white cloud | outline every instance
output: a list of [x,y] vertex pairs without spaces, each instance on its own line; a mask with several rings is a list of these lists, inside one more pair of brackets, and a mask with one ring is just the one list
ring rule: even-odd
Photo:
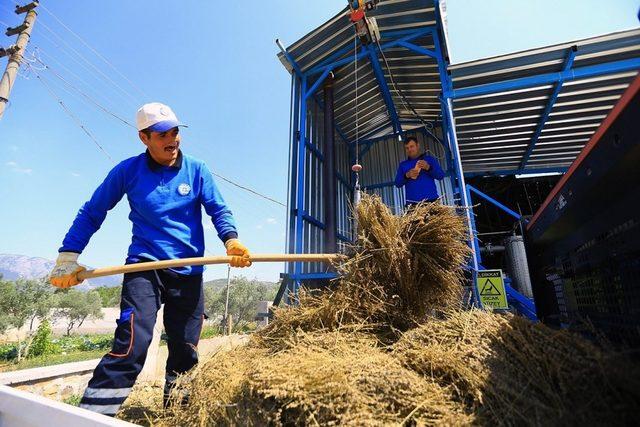
[[263,225],[262,224],[258,224],[257,226],[256,224],[256,229],[262,229],[263,227]]
[[17,173],[30,175],[33,171],[31,168],[24,168],[22,167],[17,163],[13,161],[8,161],[10,162],[6,162],[6,166],[10,167],[12,171],[16,172]]
[[81,175],[79,173],[75,172],[70,172],[70,175],[74,177],[80,177]]
[[15,145],[10,145],[7,147],[10,151],[15,152],[17,152],[19,149],[19,147]]
[[276,224],[277,222],[275,218],[267,218],[266,221],[267,224]]

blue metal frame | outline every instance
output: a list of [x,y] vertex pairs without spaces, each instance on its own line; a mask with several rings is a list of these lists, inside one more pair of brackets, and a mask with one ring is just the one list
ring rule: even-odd
[[[476,254],[472,260],[470,268],[474,275],[482,267],[477,239],[474,233],[475,223],[471,209],[471,192],[480,195],[478,190],[465,184],[465,177],[485,175],[503,175],[565,172],[567,168],[551,168],[525,169],[564,82],[595,76],[640,69],[640,59],[636,58],[596,65],[572,68],[575,52],[569,52],[562,71],[558,72],[459,89],[454,89],[452,80],[447,70],[447,62],[441,40],[442,19],[440,15],[439,0],[434,0],[436,20],[435,26],[382,32],[384,42],[380,47],[381,51],[398,46],[437,61],[442,93],[440,98],[443,141],[453,189],[459,196],[458,202],[463,209],[470,229],[470,243]],[[556,85],[518,169],[490,172],[476,172],[464,173],[457,139],[453,109],[453,101],[461,98],[537,86],[546,84]],[[289,249],[295,253],[302,253],[304,223],[310,223],[321,229],[325,225],[304,211],[305,181],[305,158],[307,149],[322,160],[322,153],[309,141],[306,133],[308,105],[307,100],[312,99],[322,107],[322,103],[314,94],[332,71],[354,62],[354,55],[359,61],[368,58],[387,108],[394,134],[404,133],[402,127],[406,121],[400,119],[382,68],[379,63],[377,46],[371,45],[364,47],[357,54],[348,55],[354,47],[347,44],[316,65],[303,72],[287,51],[283,52],[294,72],[291,160],[291,200],[296,202],[291,205],[290,238]],[[297,291],[301,280],[320,276],[303,274],[302,263],[293,263],[289,277],[295,282],[293,291]],[[434,41],[434,50],[429,50],[412,42],[416,39],[430,34]],[[337,125],[335,130],[349,147],[352,160],[354,160],[353,145]],[[390,123],[385,123],[362,135],[363,140],[385,129]],[[374,143],[389,136],[366,141],[360,154],[364,156]],[[353,179],[336,174],[341,182],[353,190]],[[369,186],[369,189],[393,185],[392,181]],[[499,207],[504,208],[513,216],[518,215],[498,202]],[[524,305],[527,301],[517,301],[517,295],[510,299]],[[478,303],[477,290],[474,285],[474,300]],[[494,203],[493,199],[482,192],[482,196]],[[347,236],[338,236],[341,241],[349,240]]]
[[545,85],[555,83],[562,81],[566,82],[575,80],[627,71],[637,71],[640,67],[640,58],[634,58],[632,59],[622,60],[613,62],[582,67],[555,73],[549,73],[536,76],[522,78],[453,90],[446,95],[453,99],[459,99],[467,97],[482,95]]
[[[381,45],[382,50],[397,46],[401,43],[410,41],[433,32],[433,27],[426,27],[421,29],[411,31],[407,33],[400,38]],[[336,68],[350,63],[354,61],[354,57],[348,57],[331,63],[318,66],[315,67],[305,73],[308,76],[323,72],[327,69],[336,69]],[[361,51],[357,56],[357,60],[361,60],[369,54],[368,51]],[[386,38],[390,34],[384,33],[380,36]]]
[[365,48],[368,52],[369,60],[383,97],[394,129],[394,134],[402,132],[402,128],[400,123],[398,114],[383,72],[379,62],[377,51],[373,44],[370,44]]
[[532,175],[548,173],[564,173],[569,169],[566,167],[552,167],[548,168],[541,168],[517,169],[503,170],[484,172],[465,172],[465,177],[470,178],[480,176],[491,176],[514,175]]
[[469,184],[467,184],[466,187],[468,191],[471,191],[493,204],[508,214],[514,217],[518,221],[522,219],[522,216],[498,201]]
[[[540,120],[519,166],[519,169],[524,169],[526,166],[530,156],[534,149],[553,108],[565,81],[561,78],[556,85],[545,107]],[[564,63],[563,72],[567,72],[572,68],[576,54],[577,49],[574,45],[569,51]]]

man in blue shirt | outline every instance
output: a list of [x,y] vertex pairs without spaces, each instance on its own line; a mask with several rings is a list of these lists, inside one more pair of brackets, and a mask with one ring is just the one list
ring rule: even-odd
[[[219,237],[224,243],[233,267],[251,266],[249,250],[239,242],[234,219],[204,162],[181,153],[179,126],[183,126],[169,107],[158,102],[143,105],[138,111],[136,119],[140,139],[147,148],[146,152],[123,161],[113,168],[88,202],[81,207],[59,250],[59,256],[50,277],[51,283],[61,289],[79,284],[77,274],[84,269],[77,260],[92,236],[100,227],[109,211],[126,195],[131,209],[132,235],[126,262],[135,263],[203,256],[205,247],[202,220],[202,207],[211,219]],[[127,397],[144,364],[159,308],[164,303],[164,325],[168,340],[168,358],[166,367],[165,400],[167,404],[177,376],[191,369],[198,361],[197,347],[204,318],[203,266],[190,266],[180,268],[124,274],[120,316],[118,320],[112,349],[97,366],[79,406],[113,417]]]
[[408,158],[400,163],[397,172],[395,180],[395,184],[397,188],[405,187],[405,207],[410,207],[423,201],[433,202],[439,198],[435,180],[442,180],[445,175],[437,161],[434,157],[420,152],[420,147],[416,137],[409,137],[404,141],[405,151]]

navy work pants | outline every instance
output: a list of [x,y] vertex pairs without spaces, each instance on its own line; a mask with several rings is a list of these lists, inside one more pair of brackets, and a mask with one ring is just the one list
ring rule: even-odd
[[80,407],[104,414],[113,416],[127,397],[143,367],[152,337],[158,310],[164,302],[164,326],[168,341],[168,358],[166,368],[165,394],[169,393],[175,381],[176,376],[189,370],[198,362],[197,346],[204,318],[204,302],[202,280],[202,275],[182,275],[169,270],[157,270],[148,272],[129,273],[124,275],[121,303],[121,312],[118,320],[112,350],[104,356],[96,368],[80,403]]

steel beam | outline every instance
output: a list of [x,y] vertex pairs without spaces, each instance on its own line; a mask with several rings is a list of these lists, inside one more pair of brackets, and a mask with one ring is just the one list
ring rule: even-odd
[[489,94],[538,86],[555,83],[561,81],[565,82],[627,71],[636,71],[640,69],[640,58],[629,59],[582,67],[560,72],[543,74],[535,76],[509,80],[501,82],[487,84],[452,90],[447,94],[449,98],[456,99]]
[[379,87],[387,108],[394,129],[394,133],[402,132],[402,128],[399,119],[397,111],[394,103],[382,69],[379,62],[377,50],[373,44],[370,44],[365,48],[368,52],[368,57]]
[[[539,122],[520,164],[519,169],[524,169],[534,149],[553,108],[563,86],[564,80],[560,80],[556,84],[552,93],[543,112]],[[577,46],[573,45],[568,53],[564,63],[563,72],[567,72],[572,68],[577,50]]]
[[438,56],[435,52],[414,44],[406,41],[403,41],[399,43],[399,45],[407,49],[426,56],[436,59],[438,58]]
[[519,169],[503,170],[476,172],[466,172],[465,175],[466,178],[471,178],[479,176],[490,176],[523,175],[532,175],[550,173],[565,173],[569,169],[566,167],[552,167],[548,168],[532,168],[525,170]]
[[466,188],[494,205],[508,214],[512,216],[517,220],[521,220],[522,216],[506,206],[495,199],[486,194],[469,184],[467,183]]
[[[410,41],[433,32],[433,27],[426,27],[421,29],[412,31],[412,32],[398,39],[385,43],[381,45],[382,50],[398,46],[400,42]],[[305,73],[308,76],[310,76],[323,72],[327,69],[337,69],[337,68],[355,61],[355,54],[354,57],[345,58],[325,65],[315,67]],[[364,51],[356,55],[358,60],[365,58],[368,54],[368,52]]]

